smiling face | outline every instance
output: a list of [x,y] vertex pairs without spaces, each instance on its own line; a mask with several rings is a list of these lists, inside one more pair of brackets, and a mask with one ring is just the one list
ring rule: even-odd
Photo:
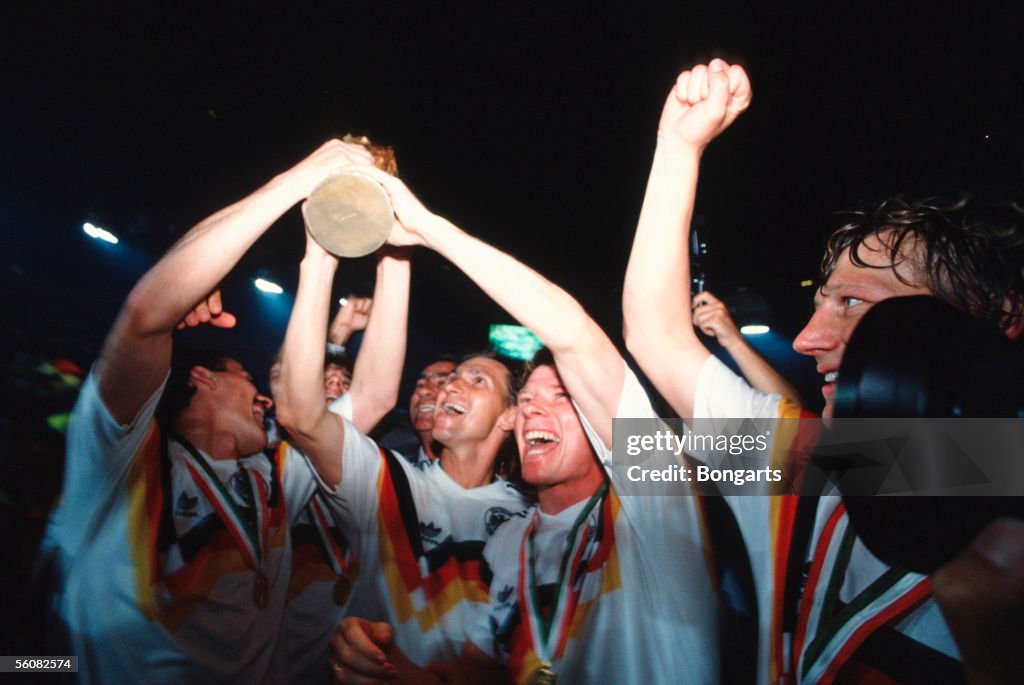
[[824,417],[831,417],[833,412],[836,381],[847,343],[860,318],[876,303],[889,298],[931,293],[918,276],[915,264],[916,249],[912,243],[905,246],[903,258],[896,266],[892,266],[886,244],[887,233],[870,235],[859,248],[858,256],[868,266],[860,266],[852,261],[848,250],[841,255],[828,279],[815,296],[815,313],[794,341],[793,347],[798,352],[815,358],[818,372],[824,376],[822,391],[825,400]]
[[430,432],[433,428],[435,412],[437,408],[437,396],[456,367],[455,363],[451,361],[437,361],[425,367],[418,378],[415,389],[411,396],[409,409],[411,422],[418,433]]
[[348,392],[351,385],[352,376],[351,372],[347,367],[334,363],[328,363],[325,365],[324,374],[324,387],[327,404],[329,404],[339,397]]
[[500,433],[507,433],[508,427],[503,425],[503,420],[510,411],[507,392],[509,369],[499,361],[485,357],[473,357],[459,364],[449,376],[444,386],[437,394],[432,437],[443,445],[453,449],[457,446],[480,442]]
[[267,438],[264,423],[265,414],[273,404],[271,399],[259,393],[252,377],[238,361],[229,358],[224,364],[224,369],[212,372],[217,381],[215,389],[216,397],[216,409],[221,426],[227,427],[234,436],[239,454],[245,456],[258,452],[266,447]]
[[522,479],[538,488],[542,507],[547,511],[552,507],[545,507],[546,494],[552,489],[559,489],[561,502],[555,509],[561,509],[591,494],[603,478],[577,412],[555,368],[545,364],[534,369],[518,395],[515,434],[520,455]]

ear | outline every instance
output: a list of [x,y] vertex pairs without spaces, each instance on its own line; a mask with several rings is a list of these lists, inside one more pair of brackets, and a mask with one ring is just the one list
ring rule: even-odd
[[1004,329],[1004,333],[1008,339],[1015,341],[1019,339],[1024,332],[1024,303],[1022,303],[1024,296],[1014,293],[1006,297],[1006,303],[1003,310],[1011,312],[1015,309],[1012,307],[1013,299],[1018,306],[1018,314],[1015,318],[1008,314],[1005,318],[1007,324]]
[[214,390],[217,385],[217,381],[212,371],[202,366],[196,365],[190,371],[190,386],[198,388],[203,386],[209,390]]
[[499,418],[496,424],[502,431],[513,431],[517,409],[516,407],[508,407]]

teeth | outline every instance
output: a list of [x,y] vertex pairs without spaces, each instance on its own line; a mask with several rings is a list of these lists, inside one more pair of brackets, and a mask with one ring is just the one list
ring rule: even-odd
[[431,404],[423,404],[418,406],[418,411],[421,413],[433,413],[435,410],[435,405]]
[[454,404],[450,402],[446,402],[443,406],[444,410],[449,413],[454,412],[459,414],[463,414],[466,412],[466,408],[462,406]]
[[838,371],[833,371],[825,374],[824,379],[826,383],[831,383],[836,381],[839,375]]
[[527,443],[531,446],[533,446],[540,442],[549,443],[561,443],[558,437],[552,433],[545,431],[535,430],[533,431],[528,431],[524,436]]

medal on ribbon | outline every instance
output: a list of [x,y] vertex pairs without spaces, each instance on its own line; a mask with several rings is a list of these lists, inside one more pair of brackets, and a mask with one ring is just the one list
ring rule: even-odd
[[351,553],[342,547],[331,532],[326,505],[320,492],[315,492],[310,502],[310,511],[314,526],[317,531],[325,558],[332,569],[338,577],[334,584],[332,595],[333,600],[338,606],[342,606],[347,602],[352,590],[352,582],[348,576],[351,571]]
[[557,681],[557,677],[549,663],[546,662],[534,671],[529,680],[529,685],[556,685]]
[[583,558],[593,535],[592,527],[584,525],[593,510],[604,498],[609,488],[606,481],[591,498],[575,520],[567,539],[567,548],[563,556],[559,571],[557,595],[550,624],[542,619],[542,610],[537,592],[535,561],[534,536],[540,515],[536,510],[521,543],[518,586],[519,603],[526,616],[524,623],[532,649],[542,663],[530,676],[528,682],[532,685],[555,685],[557,678],[553,664],[564,652],[577,606],[584,576],[589,568],[590,557]]
[[187,442],[180,438],[174,438],[186,448],[185,464],[194,481],[205,494],[238,547],[247,565],[256,573],[251,596],[256,607],[263,609],[268,605],[270,592],[268,579],[261,569],[263,553],[269,544],[269,519],[267,487],[263,480],[250,469],[242,469],[232,477],[232,488],[249,487],[249,496],[243,498],[253,503],[251,513],[242,509],[230,494],[206,460]]

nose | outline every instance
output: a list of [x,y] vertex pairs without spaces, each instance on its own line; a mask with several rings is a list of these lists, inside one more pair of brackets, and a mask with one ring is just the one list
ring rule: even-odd
[[826,309],[817,309],[805,327],[794,339],[793,348],[797,353],[813,356],[836,349],[839,345],[840,339],[837,326],[833,322],[834,315]]
[[444,385],[442,390],[439,390],[439,395],[442,391],[450,394],[454,392],[457,394],[464,391],[464,381],[460,378],[453,378]]
[[518,407],[520,412],[525,416],[533,416],[545,413],[546,408],[532,397],[531,399],[525,399],[520,401]]
[[274,401],[269,397],[258,393],[256,401],[263,405],[265,411],[269,411],[273,407]]

